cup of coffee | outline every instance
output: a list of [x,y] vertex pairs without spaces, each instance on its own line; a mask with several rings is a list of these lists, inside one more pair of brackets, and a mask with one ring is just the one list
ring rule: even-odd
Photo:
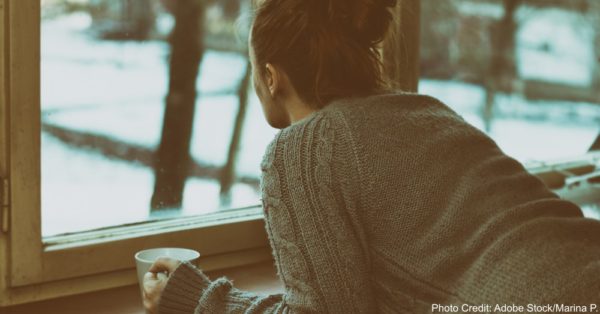
[[194,264],[200,255],[197,251],[189,249],[179,248],[154,248],[140,251],[135,254],[136,266],[139,285],[143,297],[143,281],[145,273],[149,270],[152,264],[160,257],[166,257],[181,261],[182,262],[190,262]]

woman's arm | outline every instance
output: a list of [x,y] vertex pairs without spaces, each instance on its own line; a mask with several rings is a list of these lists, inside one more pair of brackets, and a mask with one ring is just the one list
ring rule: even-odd
[[[174,269],[168,280],[162,283],[163,287],[154,288],[161,283],[150,285],[155,291],[145,291],[144,304],[149,313],[176,313],[180,314],[187,313],[279,313],[277,305],[281,299],[281,294],[271,295],[265,295],[255,294],[235,289],[229,280],[223,277],[212,282],[196,267],[188,263],[183,263]],[[161,263],[171,261],[164,259],[156,262],[155,271],[161,271]],[[160,278],[156,278],[154,282],[161,282]]]

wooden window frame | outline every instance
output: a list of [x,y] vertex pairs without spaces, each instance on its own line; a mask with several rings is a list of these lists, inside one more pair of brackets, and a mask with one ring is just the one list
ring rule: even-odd
[[[6,275],[0,277],[0,307],[133,284],[137,281],[133,256],[136,251],[150,247],[175,246],[192,248],[201,252],[200,267],[207,271],[243,265],[272,259],[264,225],[261,206],[211,215],[154,222],[42,239],[41,228],[41,162],[40,48],[41,0],[0,0],[0,83],[0,178],[7,178],[9,206],[2,209],[0,216],[0,267]],[[397,69],[412,65],[410,73],[404,72],[402,77],[393,77],[404,90],[416,91],[418,79],[418,49],[409,51],[400,47],[418,47],[418,1],[399,1],[395,28],[409,30],[410,36],[392,36],[400,40],[387,40],[383,48],[385,66]],[[404,40],[414,41],[409,45]]]
[[0,0],[0,83],[0,175],[8,184],[8,208],[2,207],[0,217],[0,268],[3,274],[0,278],[0,306],[4,306],[122,286],[136,283],[133,255],[136,251],[151,247],[172,246],[193,248],[201,252],[200,266],[207,271],[243,265],[272,259],[264,226],[262,210],[259,206],[198,217],[185,218],[145,223],[131,226],[108,228],[103,230],[42,239],[41,228],[41,163],[40,52],[40,0]]
[[[176,246],[193,248],[201,252],[200,266],[207,271],[243,265],[272,259],[271,252],[265,231],[261,206],[211,215],[162,221],[47,238],[42,241],[41,229],[40,164],[41,143],[40,72],[40,0],[0,0],[0,178],[7,178],[9,199],[0,197],[0,307],[5,306],[135,284],[136,278],[132,253],[145,248],[164,246]],[[382,48],[384,67],[402,90],[416,92],[418,87],[418,72],[420,0],[399,0],[394,25],[398,32],[386,40]],[[580,160],[556,164],[531,165],[528,169],[548,183],[559,184],[564,180],[563,172],[585,173],[600,156],[596,153],[584,157]],[[6,200],[9,206],[6,210],[3,205]]]

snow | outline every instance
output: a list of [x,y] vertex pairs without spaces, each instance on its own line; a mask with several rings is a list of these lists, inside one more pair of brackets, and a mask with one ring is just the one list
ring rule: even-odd
[[490,18],[499,19],[503,17],[504,11],[502,5],[499,3],[492,3],[469,1],[455,1],[455,5],[457,5],[457,8],[462,15],[481,16],[492,17]]
[[[496,98],[495,109],[495,118],[492,123],[490,135],[505,153],[523,162],[539,160],[554,160],[577,156],[585,153],[593,141],[600,132],[600,106],[596,104],[557,102],[548,102],[530,103],[519,97],[510,97],[501,95]],[[482,87],[466,83],[429,80],[421,80],[419,88],[422,93],[432,95],[441,100],[463,116],[466,121],[483,131],[484,124],[480,114],[482,104],[485,99],[485,92]],[[577,117],[569,119],[569,115],[565,114],[566,110]],[[522,118],[529,115],[529,119]],[[578,112],[583,114],[580,118]]]
[[581,206],[584,216],[590,218],[598,220],[600,220],[600,207],[596,204],[585,204]]
[[[91,21],[82,12],[42,21],[42,122],[109,137],[120,141],[155,149],[160,139],[165,96],[167,89],[168,46],[161,41],[138,42],[112,42],[95,40],[85,32]],[[156,219],[148,210],[154,181],[153,170],[139,164],[107,158],[97,153],[68,146],[50,135],[42,134],[42,235],[47,236]],[[505,152],[521,161],[555,159],[584,153],[600,130],[600,106],[595,104],[555,102],[531,103],[517,97],[500,95],[495,108],[497,118],[493,121],[491,135]],[[236,54],[207,52],[202,63],[202,70],[198,84],[199,96],[195,115],[191,151],[193,158],[202,163],[219,166],[225,163],[237,107],[236,96],[219,93],[235,90],[243,74],[246,59]],[[252,92],[243,132],[237,168],[239,174],[259,177],[262,153],[277,131],[266,124],[258,98]],[[485,94],[481,87],[460,82],[421,80],[421,92],[441,99],[476,127],[483,128],[480,113]],[[219,184],[213,180],[189,178],[185,187],[183,207],[178,215],[196,215],[223,210],[219,202]],[[241,207],[259,204],[259,191],[245,184],[236,184],[233,188],[231,207]],[[585,74],[569,75],[570,82],[583,83]],[[578,66],[573,71],[585,72]]]
[[[590,86],[593,77],[591,64],[595,61],[594,49],[593,45],[596,26],[579,13],[555,8],[536,8],[525,5],[520,5],[516,13],[516,19],[519,24],[519,29],[516,35],[517,47],[516,54],[518,71],[520,76],[527,79],[535,79],[578,86]],[[464,15],[482,16],[497,20],[503,18],[504,12],[501,3],[492,3],[468,1],[456,1],[456,6],[459,12]]]
[[151,169],[124,162],[108,159],[96,154],[72,148],[47,135],[42,135],[42,234],[46,236],[69,232],[76,232],[108,226],[147,220],[149,215],[147,209],[152,190],[153,176]]
[[517,48],[516,53],[520,77],[531,79],[536,79],[579,86],[590,86],[593,78],[591,64],[595,63],[594,48],[594,28],[591,22],[585,20],[580,14],[552,8],[546,9],[532,9],[523,6],[517,13],[520,26],[517,36]]
[[[160,139],[167,82],[168,46],[162,42],[104,42],[93,40],[84,31],[87,27],[85,15],[77,13],[52,20],[44,20],[42,28],[42,118],[44,122],[66,128],[110,137],[120,141],[155,149]],[[95,153],[71,147],[44,133],[42,144],[42,234],[46,236],[143,221],[154,218],[148,208],[154,182],[153,170],[136,164],[106,158]],[[199,97],[195,115],[191,151],[193,158],[208,165],[224,165],[237,109],[237,97],[217,93],[235,90],[242,76],[246,59],[235,54],[209,52],[205,54],[198,86]],[[258,100],[253,94],[249,102],[237,170],[239,174],[259,177],[262,154],[276,131],[266,124]],[[190,178],[185,186],[183,207],[179,215],[196,215],[220,210],[218,181]],[[241,184],[235,184],[232,189],[232,207],[243,207],[259,204],[259,194],[254,188]]]

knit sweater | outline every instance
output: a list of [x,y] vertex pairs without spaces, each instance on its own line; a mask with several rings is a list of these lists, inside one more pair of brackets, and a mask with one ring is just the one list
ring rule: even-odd
[[459,306],[459,312],[466,312],[462,305],[562,304],[566,305],[600,303],[600,222],[584,218],[576,205],[560,199],[518,162],[504,154],[491,139],[467,123],[453,111],[434,98],[411,94],[382,94],[367,97],[339,100],[280,131],[267,149],[261,167],[263,172],[261,184],[266,227],[279,275],[285,286],[285,293],[265,296],[237,290],[225,277],[212,282],[192,265],[184,263],[171,275],[159,303],[161,313],[431,313],[435,304]]

